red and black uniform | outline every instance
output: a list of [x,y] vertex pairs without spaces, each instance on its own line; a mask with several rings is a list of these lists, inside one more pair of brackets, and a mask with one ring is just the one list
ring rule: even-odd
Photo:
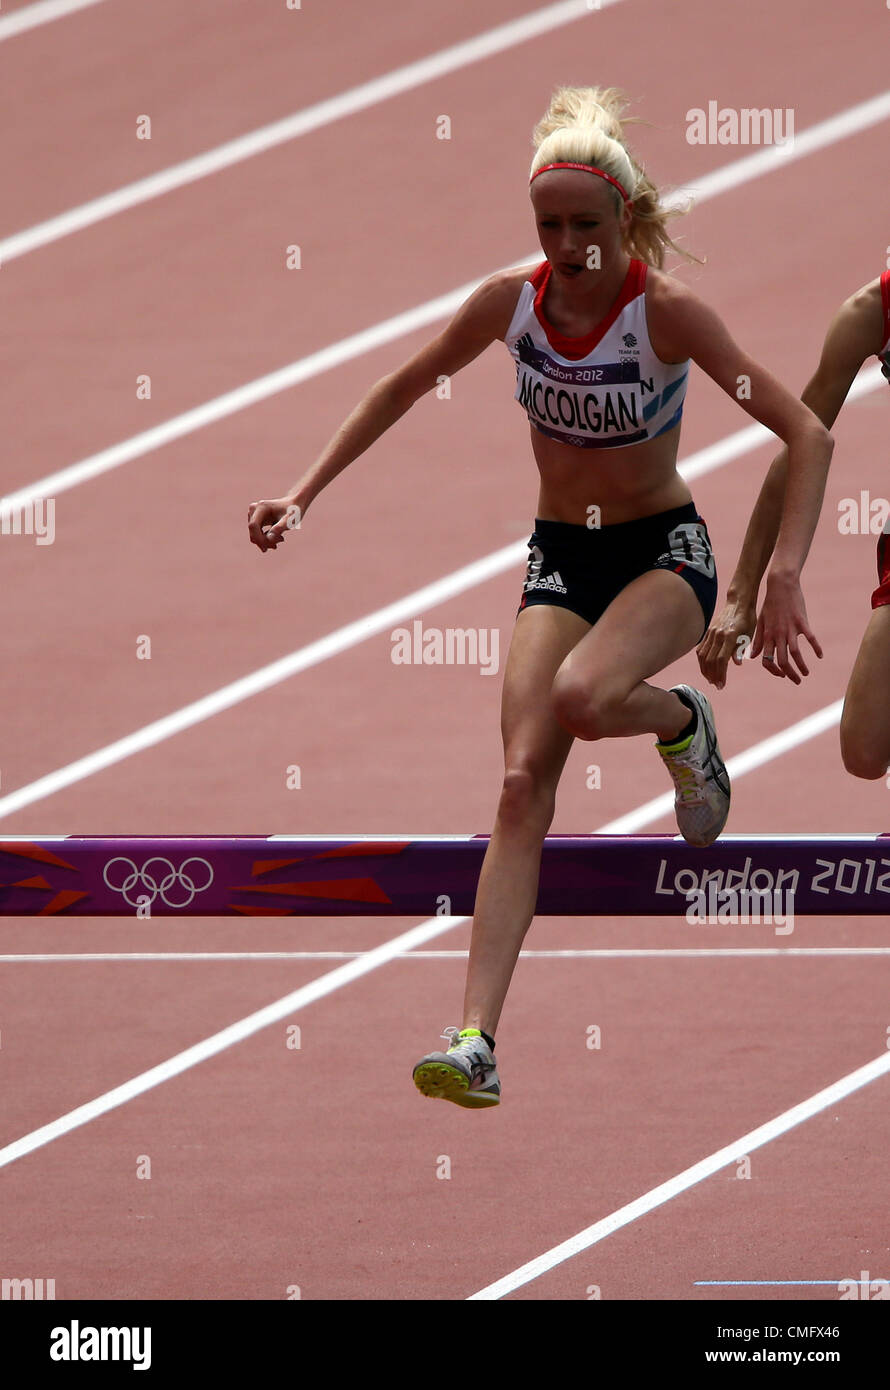
[[[877,560],[879,583],[872,596],[871,605],[873,609],[890,604],[890,531],[890,517],[878,541]],[[882,371],[886,378],[890,383],[890,271],[885,271],[881,277],[881,288],[883,315],[882,347],[878,355]]]

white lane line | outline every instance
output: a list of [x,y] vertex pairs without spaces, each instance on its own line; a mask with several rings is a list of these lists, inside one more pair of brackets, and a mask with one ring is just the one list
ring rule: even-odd
[[[254,380],[26,486],[4,498],[6,507],[20,507],[40,497],[56,497],[59,493],[154,450],[412,332],[453,314],[486,276],[466,284]],[[814,126],[789,145],[764,150],[718,169],[687,188],[698,204],[773,170],[780,164],[813,152],[890,116],[890,92]],[[752,439],[761,441],[771,434],[757,423],[748,427]],[[518,266],[540,260],[540,251],[533,251],[513,264]],[[682,204],[685,196],[678,193],[664,199],[666,206]],[[861,390],[876,389],[881,374],[875,369],[871,374],[872,385]],[[0,241],[0,264],[5,256],[5,243]]]
[[34,781],[0,799],[0,819],[165,740],[309,668],[398,625],[517,564],[526,553],[526,542],[516,542],[464,567],[257,670],[100,749]]
[[[364,959],[370,951],[306,950],[308,951],[154,952],[9,954],[0,955],[0,963],[82,963],[157,962],[308,961]],[[710,958],[755,956],[760,957],[798,956],[802,957],[869,956],[890,955],[890,947],[812,947],[790,948],[732,947],[728,948],[623,948],[533,949],[520,951],[520,959],[606,959],[696,957]],[[415,950],[394,955],[392,960],[468,960],[467,950]]]
[[[253,1014],[172,1058],[0,1150],[0,1167],[92,1120],[251,1035],[260,1029],[321,998],[445,931],[469,923],[470,917],[432,918],[410,931],[392,939]],[[774,739],[768,741],[773,747],[772,756],[780,756],[785,748]]]
[[635,1221],[753,1151],[767,1144],[890,1072],[890,1051],[885,1051],[882,1055],[726,1146],[543,1254],[474,1294],[467,1300],[497,1300],[540,1277],[561,1263],[590,1248],[618,1230]]
[[54,497],[78,485],[317,376],[453,314],[482,281],[475,279],[454,290],[343,339],[275,371],[236,388],[9,494],[2,499],[5,512],[23,506],[39,498]]
[[828,144],[860,134],[890,117],[890,91],[885,91],[812,126],[803,132],[797,134],[786,144],[773,145],[730,164],[708,176],[712,197],[733,189],[752,178],[775,171],[788,163],[807,156],[824,148]]
[[[39,499],[55,496],[290,388],[453,314],[482,281],[472,281],[445,295],[342,340],[273,373],[242,386],[9,494],[0,499],[0,512],[9,513]],[[775,438],[774,434],[755,421],[696,453],[679,469],[687,480],[705,474]],[[854,401],[882,387],[886,383],[879,366],[865,367],[854,383],[847,399]],[[532,255],[515,264],[522,265],[534,259]]]
[[[166,740],[266,690],[283,681],[409,619],[519,563],[526,552],[526,542],[517,542],[461,569],[260,669],[131,733],[0,798],[1,819]],[[795,746],[824,732],[839,722],[843,701],[839,700],[727,761],[730,778],[737,778]],[[667,792],[603,827],[600,833],[628,834],[673,810],[673,792]]]
[[[561,0],[420,59],[225,143],[7,237],[0,241],[0,261],[7,262],[136,206],[224,170],[299,137],[453,73],[576,20],[593,17],[586,0]],[[600,0],[597,10],[609,8],[621,0]]]
[[397,955],[452,929],[468,919],[443,916],[428,920],[368,952],[359,959],[348,962],[177,1054],[169,1059],[0,1149],[0,1168],[135,1098],[260,1031],[381,967]]
[[104,2],[104,0],[39,0],[37,2],[0,18],[0,41],[4,40],[79,11]]
[[[523,539],[481,558],[406,596],[315,641],[118,740],[0,798],[0,818],[90,776],[211,717],[320,662],[330,658],[446,600],[513,567],[522,565],[527,553],[527,543]],[[679,469],[687,480],[724,464],[757,443],[748,427],[690,457]],[[15,498],[8,498],[3,505],[13,506]],[[880,371],[876,369],[877,381],[884,381]]]
[[[527,544],[523,539],[492,553],[261,668],[111,743],[0,798],[0,819],[153,746],[301,672],[399,624],[519,564],[526,558]],[[824,731],[839,721],[843,701],[839,700],[729,761],[730,777],[737,777],[773,756]],[[628,834],[654,819],[671,812],[674,793],[664,793],[637,810],[604,826],[601,833]],[[697,461],[721,446],[710,446],[679,467],[686,479],[696,476]],[[712,457],[700,471],[710,471],[736,455],[723,449],[719,462]],[[737,434],[750,448],[752,433],[745,429]],[[884,380],[877,370],[877,382]]]
[[[163,741],[383,631],[500,574],[526,560],[527,542],[523,539],[479,559],[405,597],[235,681],[118,740],[0,798],[0,819],[18,810]],[[758,446],[771,433],[759,425],[740,430],[699,451],[678,466],[680,473],[688,482],[719,467]],[[608,833],[631,833],[642,814],[645,820],[668,813],[673,805],[672,794],[667,794],[603,828]],[[850,392],[853,399],[878,388],[885,381],[879,367],[862,372]],[[826,728],[838,719],[830,712],[840,708],[841,702],[810,717],[827,720]],[[733,762],[729,774],[738,776],[744,765]],[[6,498],[3,506],[13,506],[14,498]]]
[[[333,830],[327,833],[292,834],[280,833],[259,837],[264,840],[299,846],[316,843],[327,844],[333,841],[348,840],[352,843],[372,842],[376,844],[383,842],[401,843],[407,840],[422,843],[465,843],[479,838],[478,833],[417,834],[407,830],[401,833],[357,834],[342,830]],[[852,841],[865,844],[885,840],[890,833],[873,831],[845,832],[747,832],[721,834],[721,843],[752,844],[766,843],[792,845],[800,842],[810,845],[817,843],[838,848]],[[6,833],[3,837],[4,842],[32,843],[33,833]],[[76,834],[40,834],[40,842],[61,842],[79,838]],[[667,834],[676,843],[683,843],[682,834]]]

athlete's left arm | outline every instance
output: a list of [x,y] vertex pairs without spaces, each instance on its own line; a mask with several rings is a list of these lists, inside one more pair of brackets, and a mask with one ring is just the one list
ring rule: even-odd
[[773,656],[773,670],[799,683],[798,669],[807,674],[797,640],[802,633],[818,653],[819,645],[809,628],[799,580],[820,514],[833,447],[832,437],[814,413],[734,341],[717,313],[686,288],[661,275],[649,314],[650,337],[655,351],[665,361],[692,359],[751,416],[779,437],[788,448],[788,473],[779,532],[767,576],[766,593],[754,637],[751,655]]

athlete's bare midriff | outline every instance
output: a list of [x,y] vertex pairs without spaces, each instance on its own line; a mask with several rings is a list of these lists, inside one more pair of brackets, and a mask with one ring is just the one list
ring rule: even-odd
[[[676,469],[680,432],[680,424],[655,439],[614,449],[590,450],[552,440],[530,425],[531,444],[540,475],[540,486],[536,515],[542,519],[589,525],[591,516],[601,526],[626,522],[688,504],[692,499],[688,486]],[[599,514],[590,511],[590,507],[599,507]]]

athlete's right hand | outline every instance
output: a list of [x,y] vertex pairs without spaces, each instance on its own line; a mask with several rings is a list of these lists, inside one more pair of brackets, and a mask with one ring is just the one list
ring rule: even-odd
[[285,538],[288,532],[299,527],[302,519],[301,510],[292,496],[283,498],[253,502],[248,506],[248,526],[250,541],[263,552],[277,547]]
[[745,603],[727,600],[717,619],[712,623],[696,650],[701,671],[705,678],[718,689],[724,688],[730,658],[739,666],[751,649],[756,626],[756,606]]

